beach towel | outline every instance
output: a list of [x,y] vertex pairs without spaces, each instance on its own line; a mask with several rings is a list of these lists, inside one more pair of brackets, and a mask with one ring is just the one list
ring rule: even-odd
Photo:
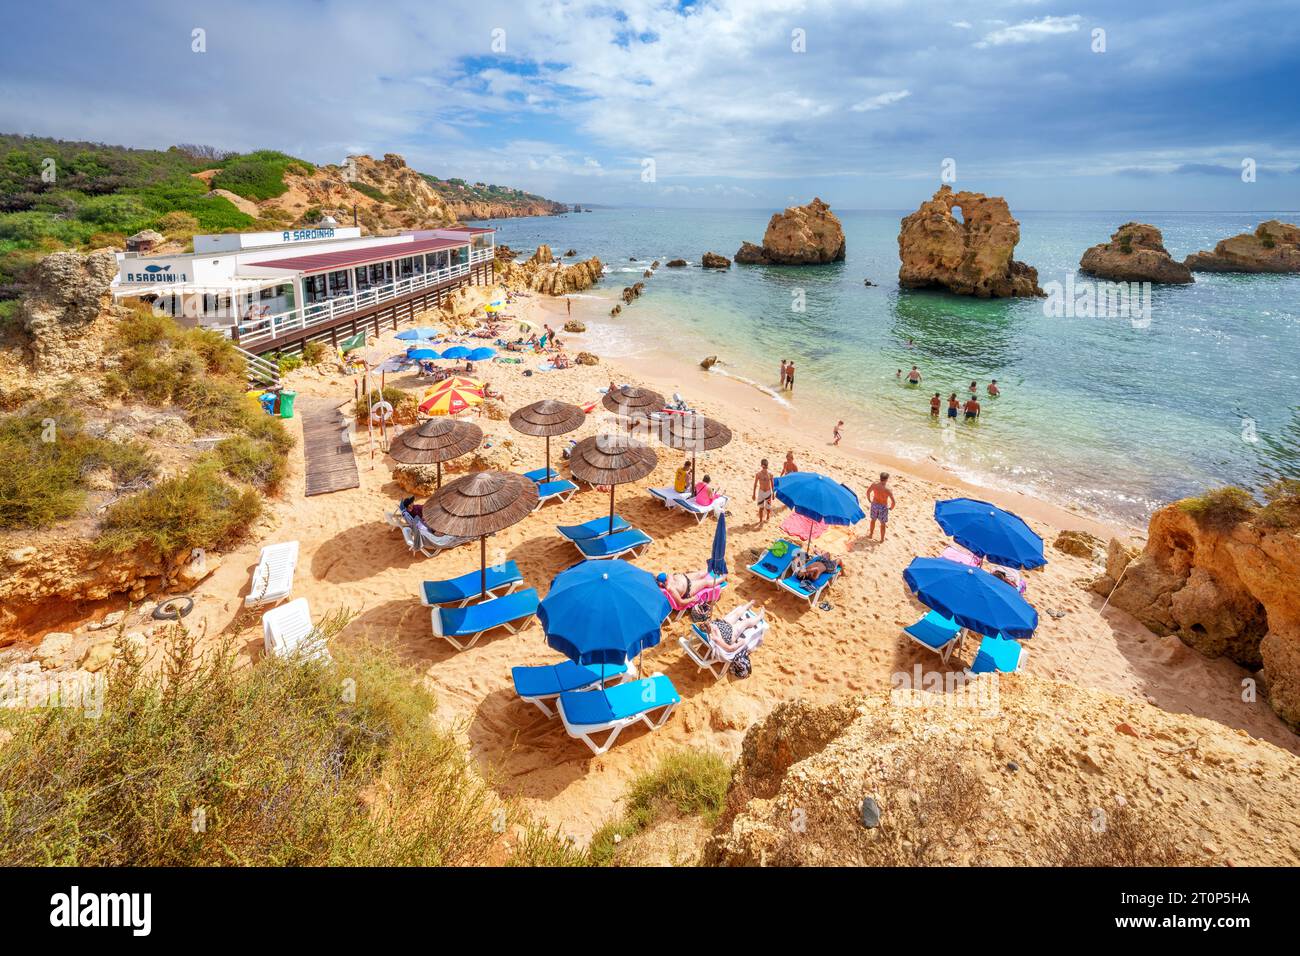
[[546,363],[542,363],[537,366],[537,370],[542,371],[548,371],[557,370],[553,363],[547,362]]

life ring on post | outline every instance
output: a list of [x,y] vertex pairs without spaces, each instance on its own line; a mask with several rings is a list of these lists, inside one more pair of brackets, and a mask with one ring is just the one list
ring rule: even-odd
[[380,401],[371,407],[370,414],[370,418],[373,423],[390,422],[393,416],[394,410],[392,405],[386,401]]

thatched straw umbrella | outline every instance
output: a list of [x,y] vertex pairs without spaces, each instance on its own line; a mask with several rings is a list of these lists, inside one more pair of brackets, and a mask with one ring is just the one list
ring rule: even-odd
[[610,485],[610,518],[609,531],[613,532],[615,485],[638,480],[652,473],[657,464],[657,457],[650,447],[625,435],[617,434],[599,434],[578,442],[572,449],[570,459],[570,472],[576,477],[595,485]]
[[550,438],[555,435],[567,434],[582,426],[587,418],[585,412],[578,406],[554,400],[543,400],[517,410],[510,416],[509,423],[516,430],[524,434],[536,437],[546,437],[546,475],[550,476]]
[[436,534],[464,537],[480,537],[481,551],[481,597],[486,598],[486,537],[519,522],[536,508],[539,497],[536,483],[518,474],[495,471],[485,471],[462,476],[439,490],[423,507],[421,519]]
[[661,441],[670,447],[691,453],[691,476],[693,485],[696,473],[696,459],[699,452],[715,450],[729,444],[732,439],[732,434],[729,428],[720,422],[694,412],[669,416],[666,430],[661,435]]
[[630,419],[647,418],[653,413],[665,408],[666,402],[662,395],[649,389],[633,386],[624,386],[607,392],[602,400],[603,406],[608,410]]
[[441,489],[441,464],[459,457],[479,447],[484,436],[480,427],[467,421],[445,418],[428,420],[401,433],[392,443],[388,453],[401,464],[437,464],[437,487]]

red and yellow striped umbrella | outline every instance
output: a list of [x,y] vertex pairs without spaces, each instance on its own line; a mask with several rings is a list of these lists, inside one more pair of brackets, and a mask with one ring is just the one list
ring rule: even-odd
[[454,376],[426,390],[424,398],[419,407],[422,412],[431,415],[453,415],[479,404],[483,401],[483,383],[476,379],[460,376]]

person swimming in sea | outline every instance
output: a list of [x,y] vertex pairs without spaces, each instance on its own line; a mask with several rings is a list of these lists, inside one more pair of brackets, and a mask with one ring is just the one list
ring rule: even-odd
[[916,365],[913,365],[907,377],[908,384],[914,386],[919,385],[922,379],[922,376]]
[[970,394],[973,396],[977,394],[978,388],[977,381],[973,381],[970,383],[969,390]]
[[972,395],[965,404],[964,409],[964,415],[966,420],[978,419],[981,410],[980,405],[976,397]]
[[957,395],[954,391],[949,397],[947,407],[947,417],[956,420],[960,406]]
[[1000,395],[1000,391],[996,379],[992,379],[987,387],[987,392],[990,397],[996,397]]
[[941,393],[935,392],[930,402],[930,413],[931,417],[936,419],[940,416],[941,400]]

